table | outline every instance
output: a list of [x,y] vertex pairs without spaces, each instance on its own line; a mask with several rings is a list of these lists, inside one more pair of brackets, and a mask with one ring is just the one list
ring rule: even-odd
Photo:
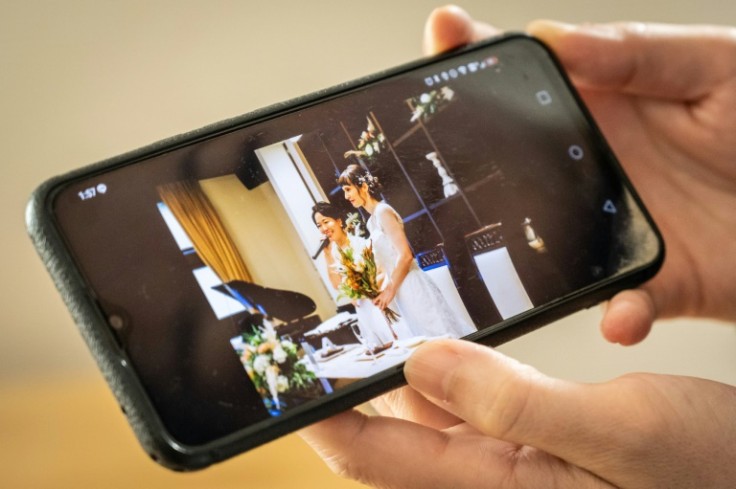
[[321,378],[335,379],[348,378],[353,379],[364,378],[406,361],[416,348],[428,341],[449,336],[433,337],[417,336],[412,338],[395,341],[392,347],[373,356],[367,355],[365,347],[357,343],[342,345],[342,351],[326,359],[320,358],[320,349],[312,354],[313,361],[306,357],[302,360],[309,369]]

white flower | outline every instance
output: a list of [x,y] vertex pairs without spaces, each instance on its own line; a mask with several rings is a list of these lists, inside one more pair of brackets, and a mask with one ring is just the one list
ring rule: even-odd
[[281,343],[274,348],[273,353],[273,358],[276,362],[280,364],[285,362],[287,358],[287,353],[283,350]]
[[283,349],[288,351],[294,349],[295,345],[292,341],[286,340],[285,340],[281,342]]
[[422,104],[426,104],[430,102],[431,101],[431,97],[430,94],[426,93],[422,93],[420,97],[420,101]]
[[354,235],[359,236],[362,234],[362,230],[361,223],[357,222],[354,227]]
[[253,368],[259,375],[263,375],[268,367],[271,365],[271,361],[267,355],[257,355],[257,356],[253,363]]
[[271,342],[277,341],[277,337],[273,323],[270,321],[264,318],[263,322],[263,326],[262,330],[264,338],[268,341]]
[[372,145],[371,146],[370,144],[366,146],[365,151],[368,157],[372,155],[374,151]]
[[289,388],[289,382],[287,377],[282,375],[279,375],[276,382],[277,390],[279,393],[283,393],[287,391]]

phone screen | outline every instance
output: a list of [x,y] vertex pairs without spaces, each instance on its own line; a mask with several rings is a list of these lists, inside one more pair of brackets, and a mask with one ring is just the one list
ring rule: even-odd
[[[465,336],[503,326],[504,321],[648,265],[661,253],[656,233],[624,181],[613,158],[546,51],[533,40],[516,38],[427,64],[336,95],[191,141],[66,184],[56,193],[53,210],[57,224],[109,326],[170,434],[181,443],[198,446],[260,423],[273,424],[293,410],[310,405],[404,362],[419,345],[435,338]],[[386,310],[373,303],[390,299]]]

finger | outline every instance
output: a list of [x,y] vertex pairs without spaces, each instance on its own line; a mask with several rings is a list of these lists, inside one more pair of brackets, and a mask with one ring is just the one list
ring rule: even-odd
[[482,436],[474,435],[451,437],[439,431],[406,421],[378,416],[369,417],[353,409],[299,431],[299,433],[338,475],[354,479],[372,486],[392,488],[477,487],[488,485],[492,487],[507,474],[509,463],[501,463],[508,444]]
[[434,10],[430,15],[425,25],[423,44],[423,51],[425,55],[437,54],[462,45],[499,34],[501,31],[487,24],[473,20],[467,12],[459,7],[452,5],[448,5]]
[[714,87],[736,76],[736,29],[716,26],[679,26],[630,22],[626,23],[573,25],[541,20],[530,23],[527,27],[528,32],[549,45],[569,72],[574,82],[584,88],[616,91],[674,99],[696,100],[710,93]]
[[572,466],[560,459],[528,447],[520,447],[479,434],[465,425],[443,432],[398,419],[364,415],[356,411],[348,411],[304,429],[298,432],[338,475],[354,479],[373,487],[411,489],[453,488],[458,489],[488,487],[503,489],[518,489],[528,487],[569,487],[612,488],[589,473]]
[[430,401],[410,387],[406,386],[394,390],[372,400],[371,403],[380,414],[396,417],[436,429],[444,429],[459,424],[461,420]]
[[604,316],[601,323],[601,331],[604,337],[611,343],[617,343],[627,346],[636,344],[644,340],[651,330],[652,324],[657,315],[654,300],[648,291],[644,289],[624,291],[613,297],[605,308]]
[[486,347],[461,340],[437,340],[421,346],[409,359],[405,367],[405,374],[409,385],[449,412],[459,417],[489,436],[520,445],[530,445],[586,468],[599,469],[588,465],[611,451],[611,446],[624,446],[628,441],[626,406],[620,406],[620,392],[604,384],[594,385],[576,384],[546,377],[535,370]]
[[383,395],[370,400],[370,404],[380,416],[399,417],[394,414],[392,406],[388,403],[386,401],[384,398],[385,395]]

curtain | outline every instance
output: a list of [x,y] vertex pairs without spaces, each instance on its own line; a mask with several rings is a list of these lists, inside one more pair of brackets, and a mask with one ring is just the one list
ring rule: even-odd
[[195,250],[204,263],[211,268],[224,284],[234,280],[252,282],[252,278],[234,244],[222,223],[215,209],[197,181],[185,180],[158,186],[157,190],[164,204],[168,207],[180,224],[192,242]]

